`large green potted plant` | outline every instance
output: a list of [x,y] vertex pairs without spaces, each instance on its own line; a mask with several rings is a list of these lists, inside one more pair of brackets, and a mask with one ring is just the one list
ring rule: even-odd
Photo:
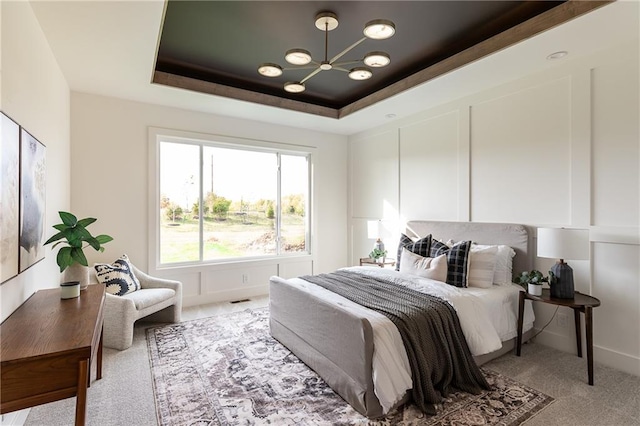
[[84,289],[88,285],[89,279],[89,273],[88,262],[84,252],[85,248],[91,247],[100,252],[104,251],[103,244],[113,240],[111,236],[102,234],[95,237],[85,228],[94,222],[98,219],[92,218],[86,218],[78,220],[76,216],[68,212],[60,211],[59,213],[62,223],[53,226],[58,232],[48,239],[44,244],[56,243],[51,247],[54,248],[62,243],[67,245],[60,248],[57,255],[57,263],[63,276],[62,282],[75,281],[80,281],[80,286]]

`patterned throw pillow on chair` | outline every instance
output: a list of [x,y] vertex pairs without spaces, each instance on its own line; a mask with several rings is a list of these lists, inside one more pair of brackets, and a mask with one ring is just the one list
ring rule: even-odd
[[99,282],[105,285],[106,292],[118,296],[122,296],[140,289],[140,285],[139,281],[134,275],[131,264],[127,255],[125,254],[111,264],[95,264],[96,275]]

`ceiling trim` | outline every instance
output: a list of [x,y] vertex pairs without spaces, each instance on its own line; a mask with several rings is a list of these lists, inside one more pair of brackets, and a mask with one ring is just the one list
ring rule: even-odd
[[422,70],[417,72],[406,78],[377,91],[340,109],[338,113],[338,118],[342,118],[348,115],[421,84],[511,46],[593,10],[615,1],[611,0],[586,1],[581,0],[568,0],[568,1],[488,39]]
[[271,95],[233,87],[183,76],[155,70],[152,82],[158,84],[224,97],[297,111],[330,118],[338,119],[339,110],[334,108],[326,107]]
[[616,0],[597,0],[593,1],[575,0],[568,1],[467,49],[413,74],[376,92],[339,109],[322,106],[224,85],[160,71],[154,71],[152,83],[214,95],[306,113],[337,119],[343,118],[351,114],[440,76],[499,51],[610,3]]

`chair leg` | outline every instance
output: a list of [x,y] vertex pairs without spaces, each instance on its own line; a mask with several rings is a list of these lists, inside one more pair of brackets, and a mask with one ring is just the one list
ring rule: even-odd
[[131,347],[133,339],[133,324],[127,324],[123,323],[115,325],[110,324],[105,321],[103,335],[103,346],[106,347],[119,350],[124,350]]

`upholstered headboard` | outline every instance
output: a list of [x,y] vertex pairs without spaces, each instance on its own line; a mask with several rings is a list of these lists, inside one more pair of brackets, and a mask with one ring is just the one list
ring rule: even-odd
[[531,246],[532,242],[529,236],[529,231],[526,226],[518,224],[500,223],[460,222],[454,222],[419,220],[407,221],[406,234],[411,237],[423,237],[430,234],[436,239],[446,241],[451,238],[455,241],[470,240],[479,244],[494,245],[507,245],[513,248],[516,254],[513,260],[513,275],[519,275],[523,271],[532,270],[534,251]]

